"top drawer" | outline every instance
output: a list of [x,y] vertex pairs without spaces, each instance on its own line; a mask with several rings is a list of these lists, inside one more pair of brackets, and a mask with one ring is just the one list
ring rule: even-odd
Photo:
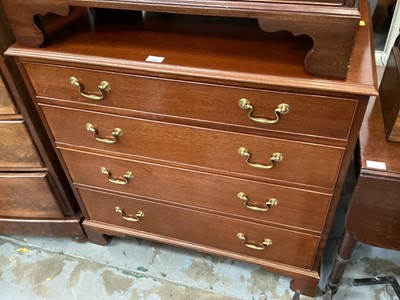
[[[26,63],[25,67],[37,96],[99,105],[101,109],[119,108],[124,110],[124,114],[131,112],[141,112],[164,115],[185,120],[191,119],[232,126],[242,130],[246,128],[262,134],[272,131],[342,140],[346,141],[356,107],[356,101],[345,99],[286,93],[209,84],[148,77],[71,68]],[[99,94],[98,87],[102,81],[107,81],[111,89],[105,93],[102,100],[91,100],[81,95],[78,88],[70,83],[70,77],[76,78],[82,86],[82,93],[88,93]],[[273,124],[262,124],[249,118],[250,106],[255,110],[250,113],[252,117],[277,122]],[[291,108],[287,114],[275,113],[280,104],[286,104]],[[240,108],[238,104],[240,99],[247,99],[249,103],[247,108]]]

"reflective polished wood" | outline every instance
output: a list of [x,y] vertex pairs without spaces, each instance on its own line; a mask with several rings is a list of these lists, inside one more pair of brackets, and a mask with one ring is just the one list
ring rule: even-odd
[[[290,31],[294,35],[308,34],[314,41],[314,46],[308,53],[303,64],[309,72],[318,76],[325,76],[337,78],[345,78],[347,73],[356,35],[359,27],[360,13],[359,1],[349,0],[340,1],[336,0],[315,1],[311,0],[263,1],[250,1],[210,0],[204,1],[182,0],[145,0],[141,1],[85,0],[2,0],[18,41],[21,45],[38,47],[44,43],[47,33],[44,26],[37,17],[34,22],[34,16],[52,13],[66,17],[70,12],[70,7],[76,6],[81,7],[95,7],[142,11],[175,13],[180,14],[203,15],[230,17],[252,18],[257,20],[261,29],[267,32],[274,32],[284,30]],[[332,45],[341,45],[338,48]]]
[[[136,236],[258,264],[268,270],[292,278],[291,287],[307,295],[314,295],[318,284],[321,258],[369,97],[377,93],[369,11],[363,1],[362,13],[367,25],[359,28],[347,79],[329,79],[313,76],[304,68],[304,60],[312,46],[312,40],[304,36],[294,37],[289,32],[267,33],[260,30],[256,20],[188,15],[146,13],[144,17],[123,18],[127,11],[121,11],[116,20],[108,14],[92,27],[77,22],[53,35],[40,49],[15,44],[6,53],[14,56],[30,89],[32,99],[79,201],[85,216],[83,225],[90,241],[105,245],[109,236]],[[250,116],[272,118],[258,107],[273,107],[287,100],[293,109],[273,124],[256,124],[237,103],[243,97],[257,105]],[[236,205],[246,208],[242,199],[237,198],[238,192],[244,192],[251,199],[277,191],[275,206],[270,203],[271,219],[243,212]],[[145,61],[150,55],[165,58],[162,62]],[[290,195],[299,197],[289,207],[286,201]],[[53,81],[43,70],[59,75]],[[245,152],[238,149],[245,146],[251,155],[243,156]],[[105,90],[102,81],[106,81],[111,89]],[[272,245],[264,231],[272,234]],[[275,152],[281,152],[283,159],[276,158]],[[238,186],[247,187],[247,191],[237,190]],[[231,207],[223,209],[228,201]],[[218,239],[210,238],[215,233]]]

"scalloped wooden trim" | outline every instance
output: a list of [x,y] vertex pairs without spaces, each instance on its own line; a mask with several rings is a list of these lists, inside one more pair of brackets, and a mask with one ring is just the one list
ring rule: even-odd
[[34,47],[39,47],[45,40],[46,33],[42,26],[35,17],[37,15],[45,15],[48,13],[54,13],[63,16],[67,16],[70,11],[68,0],[3,0],[2,3],[17,41],[23,46]]
[[258,18],[259,25],[262,30],[268,32],[273,32],[281,30],[285,30],[289,31],[296,36],[304,34],[310,36],[314,42],[313,48],[309,51],[304,64],[306,70],[315,75],[342,79],[346,78],[354,44],[356,34],[358,30],[359,22],[360,17],[348,18],[342,18],[334,16],[330,16],[307,14],[290,14],[282,12],[283,13],[272,13],[268,16]]

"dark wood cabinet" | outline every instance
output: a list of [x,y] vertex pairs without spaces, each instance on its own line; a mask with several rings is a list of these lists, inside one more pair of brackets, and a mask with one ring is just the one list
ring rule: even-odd
[[[1,138],[0,149],[0,234],[68,235],[82,238],[84,234],[80,224],[81,213],[79,208],[49,141],[41,130],[41,126],[29,101],[29,95],[12,59],[1,54],[0,59],[0,134]],[[13,41],[12,34],[1,7],[0,8],[0,49],[2,54]]]
[[356,153],[359,160],[358,177],[356,187],[346,217],[345,232],[337,252],[333,269],[328,280],[327,289],[336,292],[339,286],[341,278],[347,265],[351,260],[352,253],[358,241],[372,246],[395,250],[400,250],[399,223],[400,203],[399,199],[400,191],[400,167],[399,163],[400,151],[400,143],[387,141],[381,101],[379,97],[370,101],[360,133],[360,146]]
[[[308,295],[314,295],[320,278],[319,271],[322,254],[369,97],[376,93],[376,80],[369,11],[362,0],[362,17],[367,25],[359,28],[348,73],[346,79],[328,79],[310,74],[304,67],[304,60],[312,46],[312,41],[306,36],[295,37],[289,32],[265,33],[254,19],[227,18],[196,15],[201,9],[185,10],[178,4],[170,11],[172,1],[164,1],[163,9],[175,14],[147,13],[124,20],[125,10],[114,20],[99,20],[92,26],[76,21],[50,36],[40,49],[16,43],[6,53],[15,57],[42,122],[68,177],[85,217],[83,224],[90,241],[105,245],[109,236],[136,236],[259,264],[268,270],[293,278],[292,288]],[[237,5],[257,6],[257,2],[235,1]],[[111,8],[111,2],[103,1],[97,5]],[[216,5],[225,1],[208,1]],[[176,14],[185,12],[193,15]]]

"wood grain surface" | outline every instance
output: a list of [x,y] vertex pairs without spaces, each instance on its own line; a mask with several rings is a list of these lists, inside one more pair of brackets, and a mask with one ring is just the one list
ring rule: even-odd
[[48,183],[47,182],[45,173],[6,173],[2,172],[0,175],[0,217],[15,217],[19,218],[23,217],[28,218],[62,217],[63,215],[54,196]]
[[[312,76],[305,70],[304,60],[312,45],[312,40],[304,36],[294,37],[289,32],[266,33],[259,30],[256,20],[236,19],[225,19],[182,15],[164,16],[148,14],[144,23],[130,20],[119,25],[115,22],[100,24],[96,29],[96,34],[92,33],[89,26],[79,26],[68,28],[39,50],[15,45],[7,53],[28,60],[34,58],[36,62],[46,56],[46,61],[52,60],[67,65],[79,65],[83,61],[94,68],[102,66],[114,71],[123,68],[127,71],[135,69],[135,73],[161,77],[186,79],[203,82],[219,82],[243,87],[270,88],[293,92],[317,93],[348,96],[377,94],[374,59],[370,53],[371,45],[369,34],[370,21],[367,16],[362,17],[367,25],[359,28],[346,80],[336,80]],[[149,55],[164,57],[163,63],[154,63],[145,61]],[[97,36],[101,37],[100,44]]]
[[[237,218],[244,219],[281,226],[288,226],[298,230],[308,230],[316,233],[321,231],[322,229],[330,199],[329,195],[277,185],[268,184],[231,177],[217,175],[210,173],[199,172],[138,161],[124,160],[102,155],[96,155],[90,152],[74,151],[66,149],[61,149],[62,157],[75,184],[89,186],[123,193],[138,197],[144,197],[167,203],[188,207],[196,210],[200,209],[218,214],[233,216]],[[102,166],[107,167],[117,179],[122,176],[126,171],[133,171],[133,177],[127,185],[119,185],[108,181],[106,176],[99,171]],[[276,198],[279,204],[270,207],[269,211],[254,211],[246,207],[243,200],[239,199],[237,195],[240,191],[247,194],[250,204],[262,208],[266,201],[271,198]]]
[[[146,117],[158,118],[168,116],[175,122],[188,123],[200,120],[206,126],[219,126],[223,125],[230,130],[239,131],[251,131],[255,133],[267,135],[274,131],[278,135],[285,134],[296,135],[296,139],[303,139],[303,136],[318,138],[327,138],[330,143],[340,140],[343,144],[347,140],[356,104],[356,100],[278,92],[264,90],[250,89],[185,81],[113,73],[57,66],[32,64],[28,63],[24,65],[39,101],[56,104],[53,99],[71,101],[70,106],[75,106],[81,103],[86,104],[86,108],[101,110],[105,112],[116,112],[126,115],[139,115],[144,113]],[[248,99],[254,108],[253,117],[259,117],[271,120],[277,119],[274,112],[278,105],[283,103],[290,105],[290,112],[286,114],[280,114],[280,121],[275,124],[261,124],[249,119],[248,114],[250,110],[239,108],[238,101],[243,98]],[[76,77],[81,83],[87,92],[98,93],[99,82],[106,81],[110,84],[111,88],[103,100],[97,101],[88,99],[79,94],[78,89],[69,83],[69,77]]]
[[381,107],[380,99],[376,98],[370,104],[360,134],[360,148],[361,168],[359,177],[354,195],[346,220],[346,230],[357,240],[375,246],[398,250],[400,249],[400,239],[398,233],[400,229],[399,219],[400,205],[400,158],[400,143],[387,141]]
[[17,114],[16,108],[13,104],[12,100],[4,84],[4,81],[0,72],[0,115],[12,115]]
[[2,138],[0,145],[0,170],[4,170],[8,168],[12,169],[15,168],[22,168],[24,171],[28,168],[40,168],[44,166],[27,131],[23,120],[0,121],[0,135]]
[[[253,223],[196,211],[122,196],[117,196],[109,193],[97,192],[85,189],[78,189],[81,195],[91,220],[99,221],[117,226],[129,228],[139,231],[151,233],[166,237],[204,245],[246,255],[257,257],[303,268],[310,268],[315,252],[318,240],[316,236],[302,234]],[[240,232],[245,233],[253,244],[261,244],[265,237],[271,239],[273,244],[263,251],[246,248],[236,235]],[[139,222],[131,222],[123,219],[114,209],[117,205],[128,215],[134,215],[139,211],[144,211],[144,216]]]
[[[103,150],[138,157],[146,157],[161,162],[165,161],[206,170],[222,171],[227,173],[264,180],[287,181],[305,185],[333,189],[343,154],[343,149],[299,142],[226,132],[145,120],[64,108],[52,106],[42,105],[41,108],[50,127],[53,137],[57,143],[67,144]],[[246,158],[237,153],[240,147],[245,147],[252,155],[250,162],[271,165],[270,159],[273,153],[280,152],[283,156],[283,160],[276,163],[272,169],[263,170],[247,165]],[[105,144],[96,140],[91,133],[86,130],[86,123],[92,124],[99,132],[100,136],[110,136],[112,131],[116,128],[120,128],[124,132],[116,144]],[[74,121],[64,122],[59,121],[64,119]]]
[[[260,30],[257,20],[146,13],[144,18],[119,18],[119,23],[102,20],[93,28],[79,24],[54,35],[38,50],[16,44],[6,53],[16,56],[27,84],[33,83],[30,90],[36,108],[56,148],[71,182],[75,187],[86,218],[84,225],[91,241],[106,245],[108,235],[141,237],[252,262],[290,276],[294,279],[291,286],[308,295],[315,295],[322,255],[369,96],[376,93],[376,76],[371,40],[371,24],[366,3],[362,1],[362,16],[367,26],[358,27],[355,47],[346,79],[336,80],[313,76],[305,69],[304,60],[315,43],[309,37],[293,35],[287,32],[267,33]],[[295,110],[283,116],[276,129],[266,129],[248,120],[247,112],[237,107],[238,98],[250,97],[256,108],[255,114],[259,116],[275,107],[280,96],[285,96]],[[269,210],[269,220],[247,211],[237,197],[237,187],[252,191],[239,190],[257,202],[268,192],[282,193],[277,205]],[[112,87],[102,103],[85,102],[68,81],[69,76],[78,77],[87,92],[95,92],[100,80],[109,80]],[[245,157],[239,155],[238,147],[246,147],[251,154],[250,162],[269,164],[272,153],[281,152],[284,158],[270,170],[260,170],[246,164]],[[115,144],[100,143],[85,127],[90,122],[102,137],[109,137],[115,128],[120,128],[123,133]],[[236,235],[239,231],[249,236],[249,242],[258,244],[265,238],[272,238],[273,244],[264,251],[249,250]],[[111,183],[99,170],[104,166],[118,179],[127,171],[132,171],[133,177],[128,184],[119,186]],[[145,215],[139,222],[128,222],[114,210],[119,205],[127,215],[134,215],[142,209]],[[235,1],[239,5],[273,5],[277,3]],[[146,62],[148,55],[163,57],[163,63]],[[103,0],[99,6],[111,7],[111,2]],[[167,5],[172,11],[183,7]],[[327,12],[332,8],[321,4],[322,9]],[[130,3],[117,3],[121,9]],[[228,199],[218,196],[220,189]],[[211,1],[217,6],[224,1]],[[344,3],[355,5],[354,0]],[[357,18],[358,11],[350,16]],[[230,208],[224,209],[229,200]],[[291,5],[279,4],[283,8]]]

